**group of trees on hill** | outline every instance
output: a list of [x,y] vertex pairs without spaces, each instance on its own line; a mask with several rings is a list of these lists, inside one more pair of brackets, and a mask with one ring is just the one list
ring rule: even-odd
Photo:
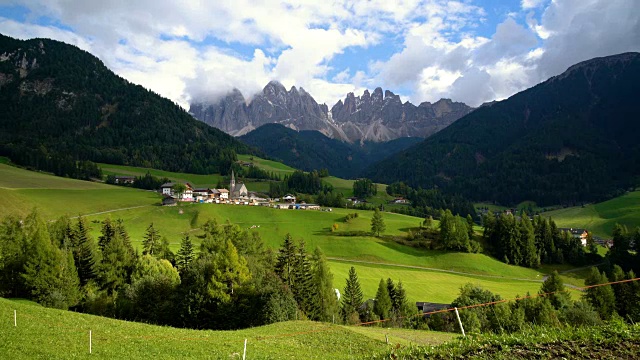
[[281,197],[289,193],[301,193],[314,195],[322,192],[326,194],[333,191],[333,187],[328,184],[323,184],[320,175],[317,171],[307,173],[297,170],[290,175],[286,175],[281,183],[274,182],[270,183],[269,195],[272,197]]
[[430,216],[438,218],[441,214],[441,210],[449,210],[454,214],[464,216],[471,215],[472,219],[476,218],[476,213],[475,208],[471,202],[459,195],[452,195],[444,193],[437,188],[429,189],[414,189],[403,182],[395,182],[387,186],[386,191],[390,196],[401,196],[411,201],[411,208],[396,209],[392,210],[398,212],[419,217],[425,217]]
[[526,214],[520,217],[516,217],[510,214],[502,214],[497,217],[490,211],[483,219],[484,230],[483,237],[492,255],[505,263],[535,268],[542,264],[559,264],[568,263],[574,265],[583,265],[588,262],[593,263],[601,259],[596,250],[590,249],[593,253],[586,254],[580,238],[574,238],[571,233],[559,230],[553,220],[536,215],[532,222]]

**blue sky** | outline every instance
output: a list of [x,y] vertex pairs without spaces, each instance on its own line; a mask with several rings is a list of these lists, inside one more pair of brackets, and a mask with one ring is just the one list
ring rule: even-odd
[[505,98],[563,71],[572,64],[595,57],[640,50],[640,15],[637,0],[459,0],[412,0],[256,1],[252,0],[216,1],[113,0],[109,1],[64,0],[0,0],[0,33],[19,38],[47,37],[73,44],[97,56],[119,75],[153,90],[187,108],[190,101],[214,101],[234,88],[240,89],[248,100],[271,80],[278,80],[288,87],[303,87],[320,102],[331,106],[349,92],[361,93],[379,87],[393,91],[416,104],[426,101],[434,102],[444,97],[476,106],[483,102]]

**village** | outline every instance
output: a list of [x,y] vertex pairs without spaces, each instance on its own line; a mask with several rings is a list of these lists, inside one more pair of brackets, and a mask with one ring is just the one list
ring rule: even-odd
[[260,206],[270,207],[278,209],[321,210],[320,206],[316,204],[308,204],[304,202],[296,203],[296,195],[287,194],[281,198],[269,198],[262,194],[257,192],[249,191],[244,183],[240,182],[236,182],[234,172],[232,171],[229,189],[222,188],[218,189],[212,188],[195,188],[189,183],[180,183],[170,182],[163,184],[158,191],[163,195],[162,206],[176,206],[178,202],[197,203]]

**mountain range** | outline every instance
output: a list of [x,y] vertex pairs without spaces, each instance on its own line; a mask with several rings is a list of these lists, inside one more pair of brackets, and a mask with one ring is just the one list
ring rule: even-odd
[[227,95],[212,103],[194,101],[190,106],[189,111],[195,118],[235,136],[243,135],[265,124],[274,123],[283,125],[297,131],[306,130],[316,130],[329,137],[352,143],[359,142],[383,142],[403,137],[427,137],[442,129],[474,109],[466,105],[446,99],[442,99],[435,103],[423,102],[418,107],[408,102],[402,102],[399,96],[377,87],[371,94],[367,89],[360,97],[348,92],[344,101],[340,100],[329,110],[327,105],[317,103],[311,95],[302,88],[292,87],[288,92],[283,85],[276,81],[271,81],[266,85],[261,93],[253,96],[249,102],[239,90],[233,90]]
[[56,167],[63,163],[75,164],[76,160],[87,160],[117,164],[124,164],[184,172],[201,173],[226,173],[236,158],[236,153],[251,153],[255,151],[228,134],[196,120],[176,104],[154,93],[117,76],[96,57],[74,46],[48,39],[17,40],[0,34],[0,137],[0,155],[9,156],[14,162],[58,173]]
[[563,73],[507,99],[482,106],[424,141],[369,167],[362,174],[384,184],[402,180],[415,187],[431,188],[436,187],[446,192],[461,194],[472,201],[495,201],[508,205],[531,199],[541,205],[582,203],[610,198],[640,183],[640,107],[636,102],[640,95],[640,53],[626,53],[589,60],[572,66]]

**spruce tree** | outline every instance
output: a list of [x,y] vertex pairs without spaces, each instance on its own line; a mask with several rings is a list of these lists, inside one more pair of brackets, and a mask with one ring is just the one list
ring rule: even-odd
[[397,296],[396,287],[392,279],[388,278],[386,282],[386,285],[387,289],[392,305],[392,311],[397,308],[396,303],[397,305]]
[[474,223],[473,219],[470,214],[467,214],[466,220],[467,226],[467,231],[469,240],[473,240],[474,236],[474,228],[473,230]]
[[535,268],[540,265],[540,260],[535,243],[535,235],[533,226],[526,213],[524,213],[518,225],[519,235],[519,244],[521,248],[522,260],[522,265],[528,267]]
[[567,307],[570,303],[570,294],[566,290],[562,281],[557,271],[554,271],[543,283],[539,292],[540,295],[545,297],[549,299],[552,306],[556,309],[561,309]]
[[98,245],[102,251],[105,247],[116,235],[116,228],[112,222],[110,218],[106,218],[106,219],[102,221],[102,225],[101,234],[98,238]]
[[371,222],[371,230],[376,236],[380,236],[380,234],[384,232],[386,228],[381,212],[376,208],[373,215]]
[[313,285],[313,275],[311,271],[311,266],[308,255],[305,248],[305,243],[301,240],[297,248],[297,252],[294,261],[295,282],[292,290],[294,297],[300,308],[309,318],[316,319],[319,317],[320,310],[317,305],[316,299],[317,295],[316,289]]
[[291,290],[294,285],[295,281],[295,267],[296,247],[291,235],[287,232],[283,244],[279,250],[275,267],[276,273]]
[[160,234],[154,227],[152,222],[148,227],[146,231],[145,235],[143,239],[143,255],[147,255],[147,254],[158,257],[161,249],[162,244]]
[[102,239],[111,238],[107,241],[103,241],[102,258],[100,265],[99,278],[102,289],[106,290],[109,294],[113,294],[129,282],[137,260],[132,250],[128,247],[120,229],[112,223],[108,226],[103,228],[107,236],[103,233]]
[[0,223],[0,296],[7,297],[27,297],[28,293],[24,283],[24,279],[21,275],[27,260],[27,253],[29,248],[29,244],[22,223],[24,222],[17,217],[9,216],[2,219]]
[[[616,300],[614,292],[611,285],[605,285],[601,286],[598,286],[587,288],[584,295],[598,313],[603,320],[609,320],[615,312],[615,304]],[[585,280],[585,285],[589,286],[607,283],[608,281],[604,273],[600,273],[597,268],[593,267],[592,266],[590,275]]]
[[77,221],[73,236],[73,255],[81,286],[86,285],[89,281],[97,279],[98,269],[100,262],[100,254],[94,241],[89,235],[87,225],[83,217],[79,216]]
[[355,268],[351,266],[348,276],[342,297],[342,308],[345,319],[348,319],[355,313],[359,314],[361,307],[363,303],[363,295],[357,275]]
[[195,256],[194,252],[194,248],[188,234],[183,237],[181,242],[181,246],[177,254],[176,259],[176,268],[181,275],[187,267],[191,264]]
[[388,319],[392,308],[391,298],[390,298],[386,283],[383,279],[380,279],[379,286],[376,295],[375,303],[374,308],[374,312],[381,320]]
[[318,304],[319,310],[317,320],[322,321],[332,321],[334,316],[338,311],[338,304],[334,286],[333,285],[333,277],[326,259],[320,248],[316,248],[313,255],[313,279],[316,290],[317,297],[314,301]]

